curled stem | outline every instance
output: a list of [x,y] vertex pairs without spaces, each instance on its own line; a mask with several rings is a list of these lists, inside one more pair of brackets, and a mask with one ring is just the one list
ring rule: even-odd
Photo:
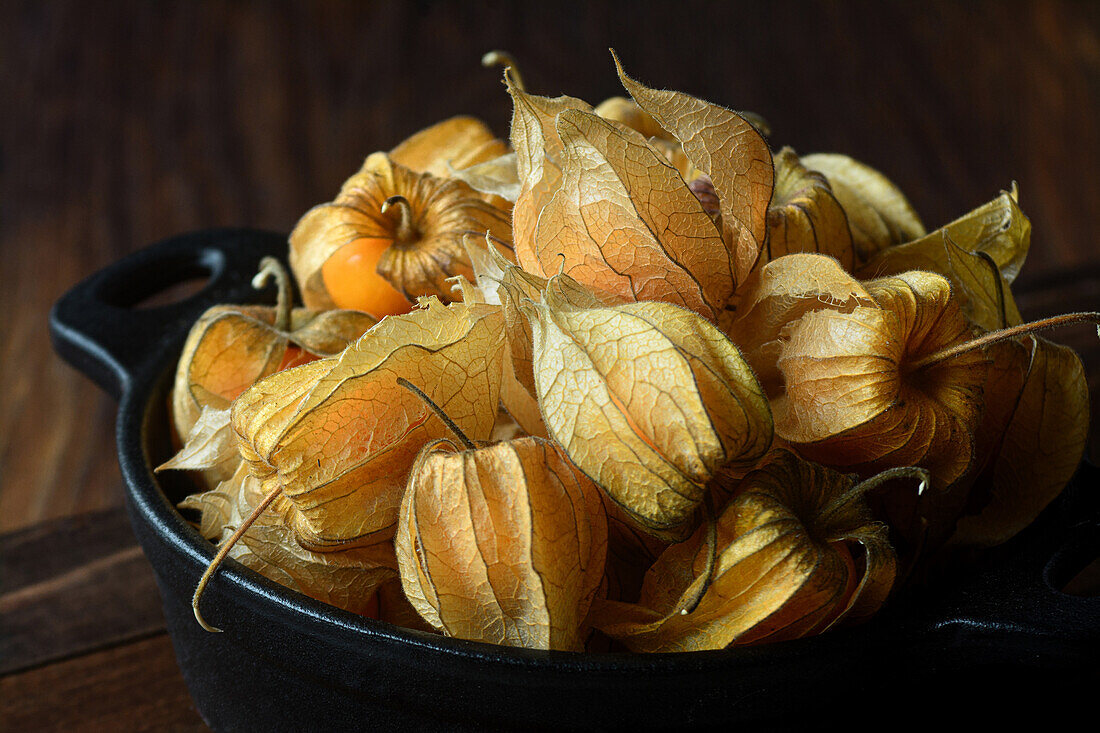
[[1056,316],[987,333],[977,338],[954,345],[926,356],[909,365],[909,371],[914,371],[933,366],[941,362],[972,350],[985,347],[1023,335],[1030,335],[1044,330],[1081,323],[1100,324],[1100,312],[1080,312]]
[[427,404],[444,423],[452,433],[456,435],[465,447],[470,450],[476,449],[476,445],[471,441],[450,417],[425,393],[418,387],[402,377],[397,378],[397,384],[411,391]]
[[500,50],[495,50],[485,53],[481,60],[482,66],[487,68],[495,66],[501,66],[508,70],[510,73],[513,84],[522,92],[526,92],[526,88],[521,74],[514,58],[510,53]]
[[289,330],[291,323],[292,298],[290,278],[285,268],[280,261],[273,257],[267,256],[260,261],[260,268],[252,281],[252,287],[258,290],[265,288],[272,277],[276,280],[278,290],[274,328],[283,332]]
[[209,632],[220,633],[222,630],[207,623],[201,614],[199,606],[201,598],[211,578],[228,555],[232,548],[259,517],[282,492],[282,487],[278,487],[267,494],[234,532],[220,547],[198,582],[192,600],[192,607],[195,618],[202,628]]
[[883,471],[857,484],[829,502],[820,513],[819,520],[824,521],[832,514],[841,509],[855,499],[877,488],[887,481],[900,478],[912,478],[920,481],[918,495],[923,493],[931,483],[931,475],[927,469],[914,466],[908,466],[889,469]]
[[413,221],[413,213],[410,203],[404,196],[395,195],[386,199],[383,203],[380,210],[384,214],[392,208],[396,208],[398,212],[397,227],[395,231],[395,240],[399,243],[408,243],[419,239],[419,233]]

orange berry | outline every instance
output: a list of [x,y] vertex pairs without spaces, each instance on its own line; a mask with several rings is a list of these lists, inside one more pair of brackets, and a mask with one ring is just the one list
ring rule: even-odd
[[320,358],[294,345],[288,345],[277,371],[281,371],[290,368],[302,365]]
[[376,270],[379,259],[385,250],[393,244],[392,240],[381,238],[361,238],[340,248],[322,265],[322,277],[326,290],[338,308],[364,311],[377,318],[405,313],[411,310],[412,304],[382,276]]

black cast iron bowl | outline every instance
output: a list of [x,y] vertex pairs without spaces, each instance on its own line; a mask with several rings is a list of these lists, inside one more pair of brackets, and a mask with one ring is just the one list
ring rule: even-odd
[[[154,475],[152,468],[171,455],[167,395],[175,362],[191,323],[211,304],[258,300],[250,282],[261,256],[286,254],[286,236],[247,230],[212,230],[178,236],[143,249],[81,282],[56,303],[49,320],[56,351],[120,401],[115,432],[133,529],[156,573],[169,630],[183,675],[202,716],[216,730],[338,730],[401,726],[438,729],[651,729],[740,722],[787,724],[806,718],[837,723],[878,711],[909,718],[957,702],[981,717],[1035,703],[1062,711],[1094,702],[1080,694],[1100,663],[1100,598],[1066,595],[1057,589],[1100,553],[1100,471],[1086,464],[1060,498],[1021,536],[993,552],[979,569],[893,603],[870,623],[808,639],[731,650],[665,655],[579,654],[517,650],[424,634],[353,615],[286,589],[230,560],[216,575],[203,599],[206,618],[225,633],[205,633],[192,617],[191,595],[214,550],[174,508],[195,487],[181,475]],[[179,281],[208,276],[206,287],[183,302],[148,309],[134,306]]]

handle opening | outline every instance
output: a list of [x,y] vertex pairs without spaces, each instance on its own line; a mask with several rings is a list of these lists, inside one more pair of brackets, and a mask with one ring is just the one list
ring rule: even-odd
[[145,310],[179,305],[199,296],[225,266],[225,257],[220,251],[213,249],[205,249],[192,253],[182,253],[153,262],[145,263],[143,267],[102,282],[95,296],[106,305],[122,309]]

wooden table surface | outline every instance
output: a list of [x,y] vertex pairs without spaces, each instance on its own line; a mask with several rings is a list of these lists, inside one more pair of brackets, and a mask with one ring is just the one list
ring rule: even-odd
[[[495,72],[478,67],[481,52],[504,47],[519,57],[529,89],[546,94],[568,93],[594,102],[619,92],[607,48],[613,45],[633,75],[654,85],[680,89],[768,118],[774,146],[793,145],[799,152],[842,151],[883,170],[908,194],[930,230],[989,199],[1016,180],[1034,228],[1031,255],[1018,283],[1021,308],[1029,318],[1075,309],[1100,310],[1100,30],[1100,4],[1063,2],[787,4],[586,2],[565,4],[479,3],[71,3],[0,3],[0,274],[0,555],[0,718],[13,729],[202,729],[174,663],[151,574],[125,522],[112,430],[115,404],[51,353],[45,317],[52,302],[77,281],[133,250],[179,232],[225,224],[287,231],[309,206],[329,199],[365,156],[440,118],[476,113],[505,135],[511,106]],[[1057,334],[1086,360],[1096,417],[1100,382],[1100,351],[1094,330],[1080,327]],[[1089,455],[1100,458],[1094,429]]]

